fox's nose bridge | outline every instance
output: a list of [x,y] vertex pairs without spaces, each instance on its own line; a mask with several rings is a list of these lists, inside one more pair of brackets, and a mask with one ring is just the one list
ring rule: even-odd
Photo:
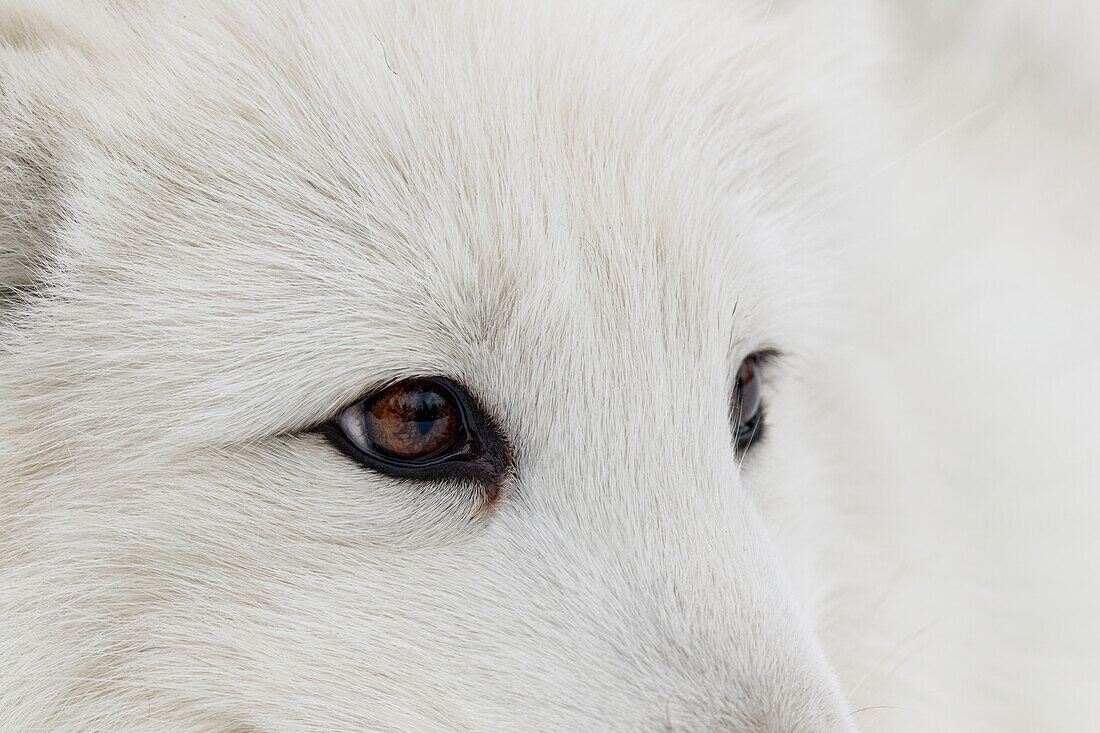
[[785,659],[773,657],[756,660],[753,666],[756,675],[742,686],[742,698],[731,703],[735,707],[737,723],[730,730],[765,733],[841,733],[855,731],[847,704],[837,679],[814,638],[787,630],[789,647]]
[[[680,499],[676,517],[636,517],[618,524],[618,534],[603,522],[600,536],[582,553],[602,577],[592,579],[597,594],[620,622],[608,631],[617,649],[628,649],[628,665],[638,665],[642,677],[669,679],[669,686],[653,691],[670,701],[672,730],[715,730],[823,733],[852,730],[841,689],[767,539],[762,523],[745,499],[700,506]],[[659,503],[650,508],[655,511],[677,511]]]
[[840,685],[814,638],[787,613],[763,611],[754,615],[730,613],[737,623],[719,634],[696,630],[690,650],[673,648],[667,659],[678,660],[689,659],[670,694],[668,724],[670,730],[711,730],[744,733],[845,733],[855,730]]
[[[649,546],[657,548],[660,556],[649,559],[662,570],[639,568],[639,572],[656,572],[667,581],[653,600],[663,607],[661,615],[677,617],[683,628],[665,630],[675,649],[670,655],[708,660],[709,713],[696,729],[799,733],[824,733],[854,730],[841,687],[820,645],[808,611],[801,605],[773,546],[762,518],[738,483],[722,475],[723,461],[714,461],[709,467],[696,465],[695,470],[662,474],[663,482],[675,482],[687,496],[703,491],[698,482],[721,482],[694,500],[681,496],[654,504],[669,515],[639,531],[651,533]],[[715,727],[722,720],[731,720],[731,728]]]
[[[735,614],[737,627],[731,630],[726,647],[718,653],[725,656],[727,679],[724,699],[719,705],[719,719],[729,720],[728,730],[766,733],[829,733],[854,730],[840,685],[809,625],[787,599],[779,598],[772,609],[764,598],[760,608],[750,613]],[[751,604],[754,599],[744,599]]]
[[700,650],[699,655],[710,660],[708,667],[722,671],[683,681],[688,686],[683,693],[682,726],[669,726],[678,730],[718,730],[742,733],[848,733],[854,730],[844,695],[837,679],[815,639],[797,624],[787,619],[763,615],[746,623],[727,638],[727,643]]
[[[672,721],[672,729],[815,732],[852,731],[842,693],[787,577],[763,519],[738,476],[738,459],[728,434],[701,436],[699,423],[682,419],[660,426],[695,440],[682,450],[677,442],[640,435],[632,446],[628,440],[593,445],[587,460],[577,461],[573,446],[556,446],[540,465],[546,472],[544,484],[563,488],[538,499],[532,509],[552,525],[572,569],[550,570],[551,574],[580,572],[581,588],[562,586],[562,592],[598,599],[603,612],[592,624],[593,636],[608,639],[608,650],[628,669],[638,669],[640,679],[664,679],[666,684],[637,691],[640,696],[669,699],[674,713],[679,703],[683,727]],[[599,437],[630,437],[631,425],[616,424]],[[661,409],[652,407],[642,412],[650,419],[660,418]],[[581,410],[589,417],[600,406],[591,402]]]

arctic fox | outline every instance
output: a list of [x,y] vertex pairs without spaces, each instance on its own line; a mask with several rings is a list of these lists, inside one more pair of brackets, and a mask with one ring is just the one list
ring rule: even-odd
[[0,0],[0,730],[347,731],[1100,731],[1092,699],[1100,679],[1095,539],[1100,348],[1097,231],[1100,75],[1086,3],[903,3],[719,0],[316,0]]

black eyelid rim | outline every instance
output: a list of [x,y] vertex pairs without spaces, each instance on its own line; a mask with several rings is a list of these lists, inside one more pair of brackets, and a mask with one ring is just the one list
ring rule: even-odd
[[[419,481],[470,481],[488,486],[500,486],[511,467],[511,448],[497,421],[487,414],[465,387],[452,378],[443,376],[412,376],[395,380],[369,392],[345,406],[333,417],[315,429],[349,458],[364,467],[390,477]],[[406,382],[424,382],[436,385],[452,397],[459,408],[461,422],[458,433],[447,446],[426,459],[416,460],[400,459],[364,451],[348,438],[338,423],[339,415],[351,406],[369,400],[387,389]],[[447,453],[460,440],[464,445],[461,453]]]
[[777,348],[773,347],[762,347],[746,355],[742,360],[742,362],[749,359],[753,359],[756,363],[766,366],[772,364],[785,356],[784,352]]

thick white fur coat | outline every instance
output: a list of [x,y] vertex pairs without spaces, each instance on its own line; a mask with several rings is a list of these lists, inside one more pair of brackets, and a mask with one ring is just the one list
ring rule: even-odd
[[[1098,229],[1100,92],[1094,8],[1085,2],[884,3],[739,0],[622,1],[206,0],[0,0],[0,730],[367,730],[1094,731],[1100,645],[1097,560],[1100,321]],[[458,379],[499,422],[512,447],[512,473],[492,504],[470,486],[409,484],[355,465],[311,429],[374,387],[417,374]],[[745,456],[730,445],[728,400],[739,362],[761,349],[777,353],[765,372],[766,434]]]

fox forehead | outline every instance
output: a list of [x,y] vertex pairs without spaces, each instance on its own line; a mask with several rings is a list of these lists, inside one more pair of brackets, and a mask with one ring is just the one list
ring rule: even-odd
[[[84,82],[84,100],[99,109],[104,94],[117,97],[111,116],[96,117],[79,150],[77,213],[67,234],[76,298],[65,303],[60,322],[83,322],[95,335],[71,328],[49,340],[100,343],[101,375],[128,374],[117,389],[140,389],[149,415],[159,403],[177,415],[190,402],[199,412],[233,393],[236,415],[214,410],[230,441],[249,433],[303,425],[372,384],[407,373],[491,373],[494,362],[522,359],[527,370],[562,361],[562,345],[598,356],[653,360],[661,343],[667,353],[711,352],[714,371],[737,339],[781,341],[792,319],[770,320],[769,303],[798,300],[799,286],[779,270],[791,240],[781,229],[795,208],[781,163],[762,127],[790,124],[771,87],[757,103],[711,109],[685,103],[707,75],[678,67],[682,47],[654,54],[588,44],[574,32],[553,35],[563,20],[549,17],[544,32],[532,33],[513,8],[493,6],[498,23],[521,29],[510,38],[491,23],[454,22],[442,6],[409,15],[372,13],[356,2],[339,13],[309,13],[291,30],[269,9],[209,9],[226,29],[183,44],[178,30],[131,39],[133,46]],[[154,61],[158,43],[181,48],[171,62]],[[132,377],[142,367],[160,371],[158,380]],[[271,410],[270,400],[289,394],[284,409]]]

